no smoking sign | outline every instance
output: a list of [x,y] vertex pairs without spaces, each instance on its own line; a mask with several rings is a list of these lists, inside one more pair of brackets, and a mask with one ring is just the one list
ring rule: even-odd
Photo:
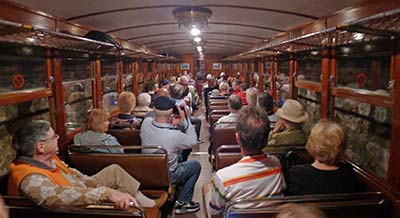
[[12,84],[15,90],[16,89],[20,89],[24,87],[25,83],[24,78],[22,74],[17,74],[15,75],[14,75],[12,80]]

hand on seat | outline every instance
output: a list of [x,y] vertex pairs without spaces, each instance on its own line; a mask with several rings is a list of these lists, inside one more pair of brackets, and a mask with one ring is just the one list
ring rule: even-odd
[[109,200],[115,203],[117,207],[122,209],[126,209],[130,207],[130,202],[134,202],[132,203],[136,206],[139,206],[137,200],[132,196],[127,193],[122,192],[115,190],[114,190]]

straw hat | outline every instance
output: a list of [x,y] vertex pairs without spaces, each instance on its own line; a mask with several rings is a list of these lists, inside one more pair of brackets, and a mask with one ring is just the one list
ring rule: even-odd
[[297,101],[295,100],[289,99],[287,100],[286,100],[283,106],[277,110],[277,115],[282,118],[289,121],[296,123],[302,123],[308,120],[308,115],[304,110],[303,106]]

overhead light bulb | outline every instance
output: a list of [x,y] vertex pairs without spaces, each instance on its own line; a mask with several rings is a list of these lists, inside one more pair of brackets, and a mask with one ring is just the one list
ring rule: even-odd
[[35,38],[34,38],[29,37],[25,39],[26,41],[27,42],[32,43],[36,41]]
[[199,29],[195,27],[193,27],[190,31],[191,35],[196,36],[197,36],[201,33]]
[[197,44],[198,43],[202,40],[200,37],[195,37],[194,40]]
[[201,52],[202,51],[202,47],[200,46],[195,47],[197,48],[197,51]]
[[353,34],[354,41],[355,40],[357,40],[358,41],[363,39],[364,38],[364,34],[362,33],[357,33]]

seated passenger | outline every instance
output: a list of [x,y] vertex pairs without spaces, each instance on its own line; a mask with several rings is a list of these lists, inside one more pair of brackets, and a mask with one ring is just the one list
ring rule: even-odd
[[24,196],[31,200],[36,204],[40,206],[52,208],[73,207],[81,207],[106,201],[113,202],[120,208],[128,208],[131,202],[146,207],[152,207],[157,204],[153,201],[145,196],[138,190],[140,183],[132,177],[119,166],[114,164],[105,168],[98,173],[90,177],[81,173],[77,170],[69,167],[57,157],[58,149],[57,141],[59,137],[53,130],[48,121],[34,121],[24,126],[14,134],[13,141],[13,146],[17,154],[16,158],[10,167],[10,173],[8,185],[8,194],[14,196]]
[[148,112],[153,110],[150,106],[152,98],[151,97],[148,93],[140,93],[137,98],[138,104],[133,110],[133,115],[137,117],[144,117],[144,115]]
[[311,165],[309,164],[293,166],[288,172],[286,179],[288,184],[287,195],[323,194],[346,193],[355,192],[357,187],[355,175],[351,167],[350,166],[341,164],[339,159],[343,153],[345,148],[345,133],[341,126],[331,121],[322,120],[313,127],[306,146],[307,151],[313,156],[314,161]]
[[[113,136],[109,134],[105,133],[108,129],[109,124],[108,117],[109,119],[109,114],[100,109],[93,109],[93,110],[88,117],[88,121],[87,122],[85,131],[78,133],[74,138],[74,145],[99,145],[116,146],[120,146],[118,140]],[[92,151],[104,153],[123,153],[123,149],[91,149]]]
[[280,195],[285,188],[284,178],[281,169],[281,165],[279,161],[275,156],[271,156],[263,153],[262,149],[267,145],[267,136],[270,130],[268,116],[265,111],[257,108],[244,107],[240,112],[236,127],[236,139],[241,149],[242,159],[236,163],[223,169],[218,170],[212,178],[211,187],[209,183],[204,189],[206,202],[209,202],[208,211],[213,217],[221,217],[227,202],[234,200]]
[[237,120],[239,116],[239,112],[242,107],[242,102],[241,98],[237,95],[231,95],[228,100],[228,108],[230,112],[228,115],[222,117],[218,120],[216,124],[216,128],[222,128],[231,127],[235,127],[236,125]]
[[272,96],[268,93],[262,92],[264,93],[260,93],[257,97],[257,106],[260,107],[268,113],[268,117],[270,121],[271,127],[272,128],[274,128],[279,119],[279,116],[273,111],[274,107],[274,102]]
[[246,90],[246,100],[248,104],[249,107],[256,107],[257,105],[257,101],[258,89],[254,87],[252,87]]
[[131,113],[136,104],[136,100],[135,95],[131,92],[125,91],[118,95],[118,106],[121,112],[120,112],[116,118],[111,121],[111,124],[115,124],[116,125],[112,125],[112,129],[123,129],[129,127],[133,127],[139,124],[141,120],[140,119],[136,119]]
[[[155,118],[149,117],[144,120],[142,125],[140,134],[143,147],[144,146],[162,146],[168,151],[169,171],[172,184],[182,186],[181,190],[178,194],[175,209],[175,214],[181,214],[195,212],[200,209],[199,203],[192,201],[194,191],[194,187],[200,174],[201,166],[199,162],[195,160],[190,160],[183,162],[178,162],[180,152],[185,149],[190,149],[192,146],[197,144],[197,138],[195,130],[190,121],[189,113],[184,111],[187,108],[183,105],[179,105],[177,108],[178,114],[174,116],[172,113],[176,103],[171,98],[164,96],[159,96],[154,100],[155,114]],[[178,123],[183,123],[183,129],[178,128]]]
[[284,103],[283,107],[278,109],[277,114],[279,117],[279,121],[275,124],[275,128],[273,130],[269,135],[268,140],[268,144],[306,144],[307,140],[307,137],[305,133],[302,128],[303,123],[308,120],[308,114],[304,110],[302,105],[296,100],[289,99]]
[[224,81],[225,82],[220,83],[219,88],[221,97],[222,96],[227,96],[231,95],[229,93],[229,88],[230,88],[228,83]]
[[240,80],[238,80],[234,79],[231,84],[232,84],[232,85],[231,89],[232,87],[231,95],[234,95],[239,93],[240,91],[240,87],[241,83]]
[[247,83],[241,83],[239,87],[239,92],[235,94],[240,96],[242,100],[242,104],[243,106],[247,106],[248,104],[246,97],[246,92],[248,88],[248,87]]

